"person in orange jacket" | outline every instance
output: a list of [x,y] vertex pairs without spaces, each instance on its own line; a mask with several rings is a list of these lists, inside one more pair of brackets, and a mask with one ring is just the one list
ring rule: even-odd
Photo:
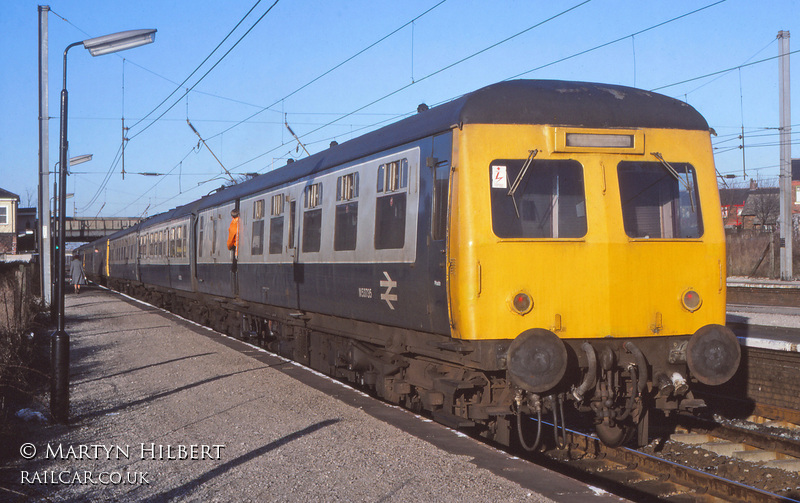
[[229,227],[228,234],[227,245],[228,249],[233,251],[234,264],[238,258],[239,236],[239,214],[238,210],[234,209],[231,212],[232,220]]

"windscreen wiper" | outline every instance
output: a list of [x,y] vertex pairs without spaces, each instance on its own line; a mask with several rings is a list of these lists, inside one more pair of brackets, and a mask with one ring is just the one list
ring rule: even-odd
[[662,165],[678,182],[682,184],[689,194],[690,198],[691,211],[695,213],[694,192],[691,180],[690,174],[687,169],[686,175],[687,179],[685,180],[681,178],[679,173],[665,160],[660,152],[651,152],[651,154],[659,160]]
[[519,212],[514,195],[528,169],[532,163],[533,159],[539,153],[539,149],[529,150],[529,155],[525,163],[519,172],[513,183],[510,188],[507,195],[511,197],[513,202],[516,214],[518,219],[521,218]]

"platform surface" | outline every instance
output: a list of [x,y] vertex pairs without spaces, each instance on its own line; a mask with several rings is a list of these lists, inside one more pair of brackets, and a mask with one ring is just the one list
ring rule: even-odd
[[95,287],[66,297],[67,332],[71,335],[71,424],[28,423],[19,444],[19,457],[2,466],[0,500],[23,501],[346,501],[449,501],[458,502],[621,501],[598,489],[518,459],[417,416],[382,403],[274,355],[176,317],[161,310]]

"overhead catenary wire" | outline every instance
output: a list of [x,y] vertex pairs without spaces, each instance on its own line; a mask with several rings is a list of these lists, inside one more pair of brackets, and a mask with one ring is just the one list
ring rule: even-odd
[[[232,126],[208,138],[209,140],[221,135],[228,131],[249,120],[283,100],[293,95],[309,86],[322,78],[370,49],[390,37],[410,24],[424,16],[446,2],[446,0],[442,0],[401,26],[356,53],[313,79],[286,96],[267,107],[263,107],[260,111],[238,122]],[[160,179],[156,184],[146,191],[145,194],[156,187],[161,181]],[[251,162],[253,160],[249,160],[236,166],[235,168]],[[379,122],[380,123],[394,119],[396,116],[391,116],[390,118]],[[257,156],[259,158],[267,153]],[[273,151],[281,147],[277,146]],[[368,125],[367,127],[373,127],[373,125]],[[355,115],[354,112],[348,115]],[[143,131],[140,131],[135,137]]]
[[250,120],[260,114],[294,95],[338,69],[362,54],[366,52],[405,28],[429,13],[447,1],[448,0],[442,0],[404,24],[342,61],[295,90],[266,107],[241,120],[232,126],[210,137],[212,139],[229,131]]
[[[365,106],[360,108],[357,110],[348,114],[345,114],[341,117],[335,121],[326,123],[326,124],[319,128],[315,129],[315,130],[305,134],[301,137],[306,137],[312,133],[318,131],[323,128],[321,127],[326,127],[334,123],[339,121],[345,117],[348,116],[353,115],[363,110],[367,107],[376,103],[382,100],[377,100]],[[660,24],[650,28],[636,32],[636,34],[643,33],[648,30],[658,26],[661,26],[666,23],[674,20],[679,19],[688,15],[710,7],[718,4],[723,2],[717,2],[715,3],[710,5],[696,10],[682,16],[680,16],[671,20]],[[265,153],[253,159],[246,161],[245,162],[238,165],[237,167],[241,166],[250,162],[251,162],[257,158],[261,157],[267,153]],[[458,63],[458,62],[451,65],[449,65],[449,66],[431,74],[432,75],[439,73],[453,66]],[[276,147],[269,152],[272,152],[278,149],[279,147],[280,149],[282,145],[277,147]],[[360,129],[364,129],[375,126],[373,125],[369,125],[371,126],[365,126]],[[584,51],[576,55],[584,54],[587,52],[591,51],[592,49],[588,50],[590,51]],[[402,90],[402,89],[399,90],[394,92],[389,95],[385,96],[387,97],[396,93]],[[388,119],[385,121],[381,121],[377,124],[380,124],[393,119]],[[237,125],[247,121],[248,119],[243,120],[245,121],[239,121]],[[225,131],[222,132],[217,135],[213,136],[217,136],[220,134],[224,133]],[[270,107],[265,107],[264,110],[268,109]],[[316,142],[311,142],[308,144],[312,144]],[[609,45],[607,44],[603,44],[603,46]],[[550,64],[554,64],[558,62],[558,61],[556,62]],[[633,37],[633,35],[629,35],[629,36]],[[232,126],[236,128],[236,125]],[[226,130],[227,131],[232,128],[230,128]],[[597,48],[598,48],[602,46],[598,46]],[[562,60],[564,59],[560,60],[559,61],[564,61]],[[524,73],[528,73],[530,72],[526,72]],[[409,114],[405,114],[403,115],[407,115]],[[419,82],[420,80],[416,81]]]
[[[412,85],[420,82],[449,69],[470,59],[489,50],[513,39],[525,33],[546,23],[566,14],[567,13],[590,2],[592,0],[585,0],[578,4],[564,10],[513,35],[506,38],[472,54],[440,69],[423,77],[408,85],[404,86],[400,89],[396,90],[391,93],[380,98],[352,112],[342,115],[336,119],[325,124],[302,136],[306,136],[331,125],[347,117],[355,114],[366,108],[395,94]],[[428,12],[429,12],[446,1],[447,0],[443,0],[414,19],[417,19]],[[264,153],[237,166],[241,166],[268,154]],[[226,132],[236,126],[235,125],[222,132],[208,138],[210,139]],[[296,92],[325,75],[325,73],[308,84],[295,91]],[[135,135],[130,138],[133,139],[144,131],[144,128]],[[388,37],[383,37],[382,39],[367,48],[371,47]],[[363,50],[358,53],[349,59],[350,59],[364,52]],[[159,119],[157,118],[146,127],[145,129]],[[404,27],[411,23],[413,20],[403,26]],[[273,151],[281,147],[277,147],[269,152]],[[169,109],[159,117],[162,117]],[[231,51],[229,50],[223,57]],[[174,103],[170,108],[174,107]],[[183,95],[179,100],[183,98]]]
[[[483,53],[547,23],[564,15],[590,2],[592,0],[586,0],[578,4],[568,8],[515,34],[469,55],[457,61],[426,75],[421,78],[400,87],[383,96],[372,101],[321,126],[300,136],[302,138],[334,124],[345,118],[355,114],[396,94],[408,88],[443,72],[475,57]],[[266,155],[268,153],[263,153],[239,165],[246,164]]]
[[726,0],[720,0],[713,3],[649,27],[613,40],[573,54],[565,57],[523,72],[519,73],[503,80],[513,80],[525,75],[574,58],[614,44],[644,33],[681,19],[695,14],[725,2]]
[[[563,11],[526,29],[457,61],[431,73],[409,84],[403,86],[365,105],[326,124],[300,136],[302,138],[314,133],[337,122],[342,119],[359,112],[418,83],[453,67],[489,50],[516,37],[563,15],[591,1],[587,0]],[[504,81],[511,80],[532,72],[613,44],[633,36],[642,34],[725,2],[727,0],[721,0],[672,18],[649,27],[594,47],[554,61],[508,78]],[[239,166],[252,162],[280,148],[276,147],[268,151],[258,155],[238,165]],[[449,101],[457,97],[453,97],[438,103]]]
[[[252,25],[205,73],[174,102],[156,118],[129,139],[134,139],[148,129],[180,102],[186,94],[192,90],[210,74],[239,44],[264,18],[277,4],[281,0],[276,0]],[[141,122],[134,124],[135,126]]]
[[[135,123],[131,128],[135,127],[146,119],[165,103],[186,84],[187,81],[198,72],[203,65],[211,58],[239,27],[245,20],[261,2],[263,0],[257,0],[253,6],[248,11],[236,24],[208,55],[181,83],[176,86],[174,90],[155,107],[142,118]],[[270,9],[274,7],[275,3]]]
[[[232,47],[228,49],[206,73],[189,88],[185,92],[187,93],[196,86],[231,52],[260,22],[275,6],[280,0],[276,0],[253,24],[233,45]],[[137,133],[128,139],[128,141],[136,137],[153,125],[158,119],[162,117],[183,98],[184,94],[155,120],[146,126]],[[107,177],[95,196],[92,200],[86,207],[87,208],[93,204],[99,194],[107,184],[110,177]],[[245,15],[231,32],[232,33],[262,0],[258,0],[251,10]],[[145,119],[142,119],[128,129],[129,130],[143,121]],[[117,162],[112,162],[112,166],[109,171],[110,174]],[[230,32],[220,44],[220,45],[230,36]],[[210,57],[216,50],[216,49],[208,56]],[[173,92],[170,96],[171,96],[175,93]],[[205,62],[209,58],[206,58]]]
[[[302,138],[331,125],[348,116],[353,115],[417,83],[452,67],[516,37],[536,27],[541,25],[589,2],[588,0],[564,11],[503,40],[442,68],[394,91],[355,110],[323,125],[311,131],[300,136]],[[621,38],[581,52],[569,57],[560,59],[540,68],[542,68],[609,45],[632,36],[644,33],[699,12],[724,2],[725,0],[719,1],[670,19]],[[277,146],[271,149],[245,161],[235,166],[234,169],[250,163],[277,150],[281,146]],[[408,113],[377,123],[379,124],[408,115]],[[509,80],[530,72],[528,71],[505,80]],[[360,129],[367,129],[378,124],[374,124]],[[227,128],[223,133],[228,131],[233,128]]]
[[[725,73],[742,68],[745,68],[783,57],[779,55],[766,58],[752,62],[709,73],[696,77],[665,85],[651,89],[651,91],[657,91],[671,87],[677,86],[685,83],[692,82],[713,76]],[[787,53],[790,55],[800,52],[800,49]]]

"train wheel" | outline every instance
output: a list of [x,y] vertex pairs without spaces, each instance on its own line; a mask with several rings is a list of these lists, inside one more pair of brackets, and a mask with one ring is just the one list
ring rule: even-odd
[[636,430],[635,425],[623,424],[617,423],[613,426],[608,425],[605,421],[596,425],[596,432],[598,437],[605,446],[612,447],[618,447],[624,444],[630,440]]

